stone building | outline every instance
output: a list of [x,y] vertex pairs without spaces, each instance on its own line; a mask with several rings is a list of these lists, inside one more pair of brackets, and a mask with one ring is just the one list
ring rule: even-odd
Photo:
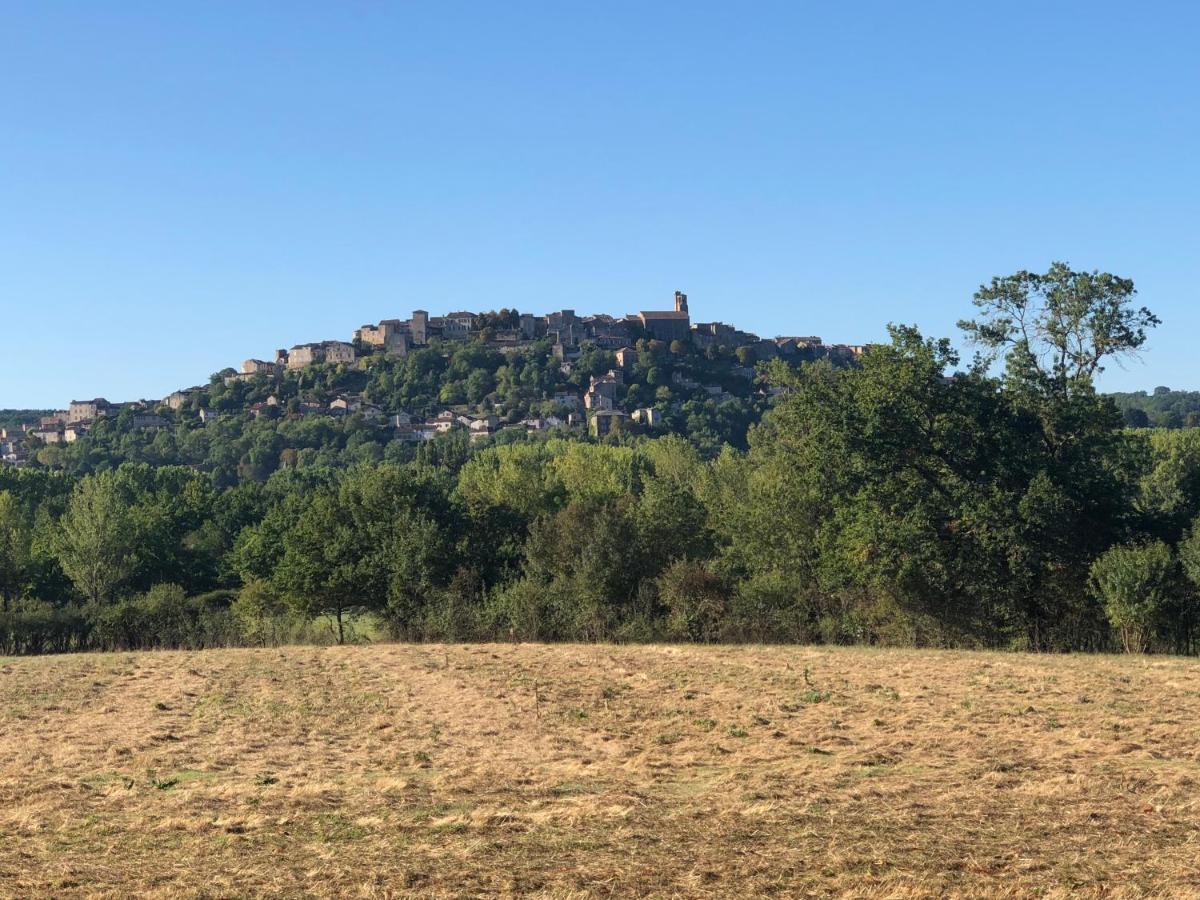
[[663,311],[644,311],[639,314],[639,319],[643,327],[651,337],[666,342],[690,339],[690,315],[688,309],[687,295],[679,291],[675,291],[675,310]]
[[405,356],[410,345],[410,323],[397,319],[381,320],[377,325],[365,324],[354,332],[353,338],[366,346],[382,348],[385,352],[397,356]]
[[554,344],[566,347],[576,347],[583,330],[581,322],[573,310],[562,310],[544,316],[546,336],[550,338]]
[[519,316],[519,330],[522,337],[526,340],[534,340],[538,335],[537,319],[533,314],[521,313]]
[[694,342],[698,347],[705,348],[710,346],[729,347],[739,347],[757,343],[759,339],[756,335],[738,330],[733,326],[720,322],[710,322],[692,324],[692,335]]
[[598,410],[592,414],[589,423],[590,433],[595,437],[600,438],[620,429],[628,416],[624,412],[608,409],[606,410]]
[[477,314],[467,311],[459,311],[446,314],[443,318],[446,324],[451,327],[456,334],[466,334],[473,331],[477,328],[479,317]]
[[108,415],[113,409],[113,405],[103,398],[97,398],[92,400],[82,401],[71,400],[67,413],[67,423],[70,424],[81,421],[92,421],[102,416]]
[[330,341],[298,345],[288,350],[287,367],[292,370],[298,369],[316,363],[322,362],[331,364],[350,363],[355,361],[356,355],[353,345],[344,341]]
[[305,367],[319,361],[323,357],[317,344],[306,344],[292,347],[288,352],[287,369],[293,370]]
[[638,408],[633,412],[632,417],[633,421],[644,425],[651,428],[658,427],[662,422],[662,411],[654,407]]
[[356,359],[356,352],[352,344],[339,341],[326,341],[321,344],[324,354],[325,362],[332,364],[344,364],[353,363]]
[[429,315],[427,311],[423,310],[414,310],[411,318],[409,322],[409,329],[412,343],[416,345],[424,345],[428,343],[429,337]]
[[178,410],[191,398],[207,393],[207,388],[202,386],[195,386],[190,388],[179,390],[169,395],[163,400],[163,404],[173,410]]
[[277,363],[256,359],[246,359],[241,366],[241,374],[246,375],[251,375],[262,374],[273,375],[278,372],[279,366]]
[[46,444],[57,444],[63,442],[64,438],[65,427],[61,422],[56,422],[50,425],[40,425],[28,432],[28,435],[41,441]]
[[601,409],[610,410],[614,407],[617,397],[617,387],[623,381],[613,369],[602,376],[592,376],[589,388],[584,397],[584,404],[586,409],[591,410]]

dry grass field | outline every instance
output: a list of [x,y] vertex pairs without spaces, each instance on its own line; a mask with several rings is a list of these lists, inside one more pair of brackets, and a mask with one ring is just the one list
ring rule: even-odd
[[383,645],[0,659],[0,894],[7,896],[543,896],[1200,896],[1200,662],[1182,659],[1057,656],[807,648]]

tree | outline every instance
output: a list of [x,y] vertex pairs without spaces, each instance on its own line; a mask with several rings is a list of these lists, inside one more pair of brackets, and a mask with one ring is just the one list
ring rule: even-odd
[[1136,354],[1159,319],[1147,308],[1133,306],[1134,282],[1108,273],[1075,271],[1056,261],[1044,275],[1025,271],[994,279],[975,294],[973,304],[983,313],[978,320],[959,322],[967,337],[984,349],[972,371],[979,376],[1002,354],[1006,364],[999,386],[1019,443],[1004,454],[1003,463],[1028,478],[1029,491],[1017,510],[1026,522],[1023,556],[1031,562],[1041,559],[1055,568],[1026,567],[1040,587],[1022,594],[1031,647],[1042,647],[1051,632],[1075,646],[1094,625],[1079,589],[1091,560],[1107,547],[1127,540],[1137,525],[1133,512],[1139,474],[1136,447],[1141,439],[1128,433],[1112,400],[1096,394],[1092,378],[1110,361]]
[[1173,608],[1169,612],[1175,635],[1177,652],[1194,653],[1193,639],[1200,616],[1200,517],[1198,517],[1184,535],[1176,548],[1181,569],[1190,589],[1178,591]]
[[82,479],[72,493],[68,508],[61,521],[57,556],[62,569],[89,603],[97,604],[111,600],[118,589],[134,571],[137,561],[134,531],[128,503],[121,493],[116,472],[105,472]]
[[1200,518],[1196,518],[1177,547],[1180,562],[1183,573],[1189,582],[1198,589],[1200,589]]
[[275,572],[275,582],[295,609],[308,619],[327,614],[334,616],[338,644],[345,643],[344,616],[352,611],[378,605],[377,598],[361,588],[360,545],[349,521],[332,491],[324,491],[315,497],[284,537],[284,554]]
[[627,503],[590,497],[569,504],[556,513],[537,519],[525,544],[523,576],[500,596],[501,616],[522,639],[545,640],[571,639],[602,640],[610,637],[616,627],[626,618],[636,597],[643,573],[638,563],[645,558],[638,546],[636,528],[626,508]]
[[1128,653],[1141,653],[1147,650],[1157,624],[1170,596],[1176,565],[1170,548],[1161,541],[1113,547],[1098,558],[1091,567],[1091,587],[1102,603],[1109,622],[1119,633],[1124,650]]
[[971,340],[983,347],[985,359],[1007,354],[1010,373],[1036,382],[1044,390],[1062,398],[1081,388],[1090,392],[1092,378],[1104,369],[1104,360],[1135,354],[1147,340],[1147,331],[1161,322],[1147,307],[1133,307],[1130,302],[1135,293],[1133,281],[1106,273],[1072,271],[1066,263],[1055,262],[1044,275],[1023,270],[1006,277],[997,277],[976,292],[973,302],[983,315],[977,320],[962,320],[959,325]]
[[448,553],[441,541],[450,536],[425,511],[446,499],[410,470],[384,465],[359,467],[346,473],[336,485],[319,490],[283,537],[283,555],[275,569],[273,581],[296,610],[306,617],[329,615],[334,618],[338,643],[344,643],[346,615],[366,611],[382,612],[397,632],[412,627],[439,578],[438,560],[447,561]]
[[10,491],[0,489],[0,610],[7,612],[10,603],[17,598],[21,591],[30,561],[32,534],[17,500]]
[[253,578],[240,591],[230,610],[243,638],[254,644],[272,645],[280,641],[280,626],[286,616],[287,608],[269,582]]
[[1128,427],[1135,428],[1145,428],[1150,426],[1150,420],[1148,415],[1145,410],[1135,407],[1130,407],[1125,410],[1123,414],[1125,423]]

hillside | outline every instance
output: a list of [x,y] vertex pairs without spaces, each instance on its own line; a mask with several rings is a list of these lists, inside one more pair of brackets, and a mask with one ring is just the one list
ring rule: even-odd
[[877,896],[978,895],[1172,895],[1200,891],[1195,839],[1200,813],[1196,792],[1200,664],[1191,660],[806,648],[699,648],[514,645],[384,646],[29,657],[0,661],[6,701],[0,709],[0,833],[0,893],[15,896],[241,895],[490,896],[511,892],[539,896],[752,896],[842,893]]
[[[463,452],[458,445],[508,443],[530,436],[594,437],[681,434],[705,455],[714,456],[726,445],[745,449],[748,430],[770,406],[771,392],[752,366],[742,364],[733,349],[641,340],[621,355],[586,344],[564,362],[545,340],[505,353],[481,340],[440,342],[397,356],[380,351],[362,354],[349,364],[323,362],[237,374],[232,369],[211,375],[207,383],[176,392],[159,401],[77,401],[61,413],[61,421],[31,431],[4,461],[83,473],[127,462],[188,465],[206,472],[221,486],[263,480],[277,469],[318,463],[342,466],[381,460],[403,461]],[[794,367],[814,357],[793,347],[787,359]],[[611,427],[601,430],[593,421],[598,411]],[[34,424],[38,417],[28,416],[15,421]]]

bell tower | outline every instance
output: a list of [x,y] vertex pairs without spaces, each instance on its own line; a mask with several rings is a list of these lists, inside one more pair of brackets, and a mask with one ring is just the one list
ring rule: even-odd
[[688,306],[687,295],[684,293],[676,290],[674,295],[675,301],[675,311],[687,313],[688,311]]

